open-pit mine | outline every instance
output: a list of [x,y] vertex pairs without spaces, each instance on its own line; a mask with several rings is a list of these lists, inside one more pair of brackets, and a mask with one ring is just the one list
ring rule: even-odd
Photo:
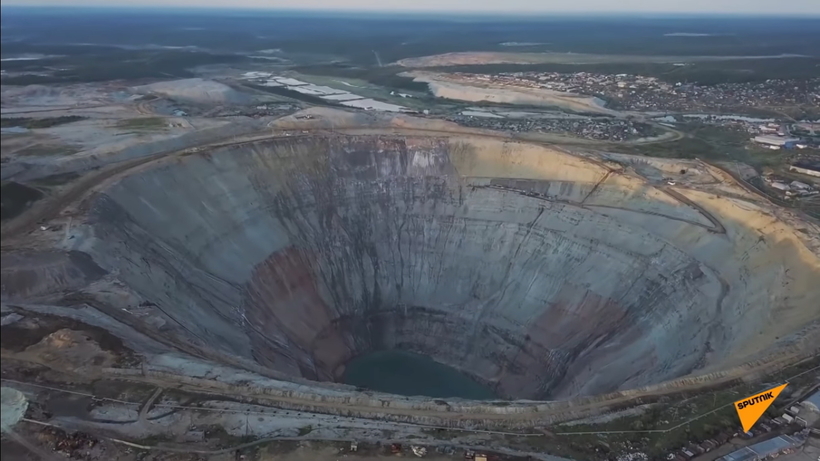
[[[592,414],[632,398],[701,388],[776,369],[817,353],[820,291],[816,225],[770,205],[743,188],[721,169],[703,163],[601,154],[579,154],[470,132],[434,133],[405,128],[396,130],[302,131],[168,155],[100,179],[74,203],[18,245],[3,242],[3,337],[19,337],[38,314],[52,317],[50,335],[4,346],[4,357],[95,379],[119,379],[238,397],[279,407],[396,421],[479,428],[530,427]],[[420,354],[461,372],[507,402],[383,395],[343,384],[346,367],[354,359],[390,349]],[[72,323],[55,323],[54,316],[70,318]]]

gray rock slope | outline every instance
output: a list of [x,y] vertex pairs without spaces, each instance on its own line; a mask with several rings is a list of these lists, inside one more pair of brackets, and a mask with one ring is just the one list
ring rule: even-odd
[[72,247],[89,253],[96,263],[171,318],[166,333],[255,361],[278,372],[321,381],[338,380],[348,359],[375,349],[400,348],[427,354],[493,386],[504,397],[530,399],[563,398],[650,385],[699,371],[708,372],[756,359],[782,346],[800,328],[816,326],[820,314],[811,300],[820,298],[817,258],[773,223],[752,228],[744,209],[689,193],[719,215],[725,234],[713,229],[702,213],[637,180],[609,175],[604,166],[545,148],[491,140],[361,136],[338,136],[272,140],[190,156],[125,177],[96,198],[82,235]]

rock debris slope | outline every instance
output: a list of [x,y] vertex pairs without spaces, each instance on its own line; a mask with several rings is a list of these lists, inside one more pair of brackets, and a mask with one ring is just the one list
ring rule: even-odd
[[542,147],[477,137],[347,136],[336,135],[283,138],[221,149],[153,166],[119,180],[97,196],[85,224],[76,224],[70,248],[83,252],[167,319],[162,332],[259,363],[284,374],[322,381],[338,380],[351,357],[378,349],[399,348],[426,354],[493,386],[502,397],[521,399],[566,398],[654,384],[693,373],[706,373],[798,349],[817,333],[820,269],[817,256],[806,248],[791,229],[746,204],[678,187],[677,197],[625,172],[612,172],[606,165]]

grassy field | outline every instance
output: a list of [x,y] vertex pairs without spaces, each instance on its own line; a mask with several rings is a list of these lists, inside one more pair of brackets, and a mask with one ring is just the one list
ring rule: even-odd
[[117,128],[129,130],[142,131],[157,131],[166,129],[168,125],[164,119],[160,117],[149,117],[145,118],[136,118],[119,121],[116,126]]
[[[358,81],[360,85],[399,90],[406,93],[412,92],[420,94],[429,94],[427,84],[422,82],[416,82],[411,78],[397,75],[408,70],[397,66],[377,67],[361,67],[337,64],[333,65],[299,66],[292,69],[305,75],[333,77],[335,81],[341,80],[350,82]],[[364,85],[365,81],[369,85]]]
[[692,159],[697,158],[715,161],[737,161],[749,164],[759,170],[763,167],[781,165],[786,161],[789,155],[788,151],[782,150],[775,151],[754,145],[750,141],[751,135],[743,131],[724,128],[695,121],[677,124],[675,128],[684,133],[684,137],[674,142],[639,145],[613,145],[612,150],[620,152],[660,157]]

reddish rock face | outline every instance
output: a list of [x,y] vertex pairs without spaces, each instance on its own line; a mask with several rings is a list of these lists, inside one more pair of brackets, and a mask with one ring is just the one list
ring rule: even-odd
[[326,380],[332,379],[334,368],[351,356],[350,348],[336,329],[331,328],[335,315],[320,296],[314,274],[315,259],[308,252],[290,248],[273,254],[256,266],[250,281],[247,285],[244,304],[245,315],[253,326],[250,335],[254,342],[254,355],[264,360],[266,365],[277,368],[291,364],[295,359],[301,374],[309,378]]

